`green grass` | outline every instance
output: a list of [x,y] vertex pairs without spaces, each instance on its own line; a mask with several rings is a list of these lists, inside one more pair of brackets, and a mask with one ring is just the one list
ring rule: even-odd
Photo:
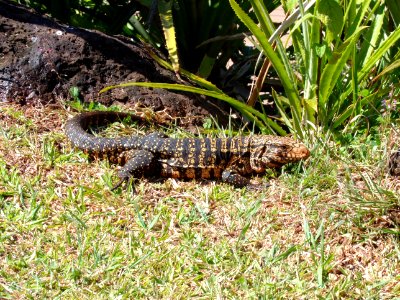
[[320,138],[307,138],[313,155],[303,164],[286,167],[279,177],[271,179],[269,188],[262,191],[248,191],[212,181],[188,182],[169,179],[163,182],[139,181],[136,196],[127,191],[110,192],[109,188],[116,179],[115,167],[102,160],[89,161],[83,153],[72,148],[61,130],[67,118],[66,111],[2,105],[0,119],[0,299],[136,299],[244,299],[248,298],[269,299],[392,299],[400,296],[400,256],[399,237],[400,211],[400,180],[388,177],[384,169],[388,153],[386,135],[382,134],[380,143],[358,137],[345,147]]

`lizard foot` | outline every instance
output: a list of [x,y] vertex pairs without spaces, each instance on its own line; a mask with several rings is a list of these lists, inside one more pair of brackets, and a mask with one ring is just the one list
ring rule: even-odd
[[132,193],[135,194],[136,194],[136,190],[134,180],[136,179],[130,176],[128,177],[122,177],[111,189],[111,191],[114,191],[122,185],[122,184],[126,182],[125,188],[126,188],[127,190],[130,185],[132,188]]

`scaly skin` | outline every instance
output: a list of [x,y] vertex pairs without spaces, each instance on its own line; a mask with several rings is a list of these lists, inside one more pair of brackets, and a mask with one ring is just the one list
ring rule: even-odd
[[191,179],[198,178],[220,178],[225,182],[232,184],[237,187],[250,186],[249,174],[262,174],[268,168],[278,168],[288,163],[300,161],[309,157],[310,153],[305,145],[290,138],[265,135],[242,136],[230,138],[184,138],[180,139],[170,138],[158,132],[143,136],[133,136],[113,138],[96,137],[86,131],[90,125],[98,125],[123,119],[129,116],[134,120],[142,120],[142,118],[131,114],[112,112],[91,112],[78,115],[68,121],[66,125],[66,135],[74,146],[95,157],[108,158],[110,161],[124,165],[118,174],[121,180],[113,189],[119,186],[123,182],[132,177],[155,176]]

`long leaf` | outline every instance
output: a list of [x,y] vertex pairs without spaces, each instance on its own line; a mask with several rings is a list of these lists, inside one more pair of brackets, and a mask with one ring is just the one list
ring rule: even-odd
[[[99,93],[103,93],[109,90],[116,88],[122,88],[127,87],[138,86],[156,88],[161,88],[195,93],[204,95],[208,96],[225,101],[238,110],[247,117],[251,120],[261,129],[266,130],[270,127],[280,135],[286,135],[286,133],[279,125],[269,118],[263,114],[242,102],[230,97],[224,93],[213,91],[211,91],[195,87],[178,84],[157,83],[143,82],[128,82],[103,88]],[[262,120],[263,122],[259,121]]]
[[179,63],[177,47],[176,40],[176,36],[175,29],[173,21],[172,8],[173,0],[158,0],[158,8],[162,26],[170,59],[175,73],[179,73],[180,66]]
[[[286,31],[286,29],[293,25],[300,15],[300,9],[298,8],[297,7],[285,21],[283,21],[273,34],[271,36],[269,40],[272,43],[279,36]],[[304,12],[306,12],[315,4],[316,0],[311,0],[305,3],[304,4]]]
[[[184,76],[193,82],[207,89],[207,90],[211,90],[217,92],[222,92],[220,89],[210,82],[205,79],[194,74],[182,68],[180,70],[180,74]],[[161,58],[150,49],[150,48],[146,47],[146,49],[151,57],[158,63],[162,66],[169,70],[173,71],[173,66],[168,62]]]
[[[304,62],[305,66],[304,87],[304,97],[306,101],[317,98],[316,91],[318,76],[318,72],[319,62],[315,46],[316,45],[320,44],[320,33],[321,29],[320,20],[317,18],[312,18],[311,22],[310,31],[309,35],[304,34],[304,40],[306,60]],[[306,109],[307,115],[307,119],[313,123],[315,123],[314,112],[310,109]],[[317,12],[320,6],[320,1],[317,1],[315,9]],[[302,22],[303,28],[307,28],[308,21]],[[304,18],[304,9],[300,5],[302,14]]]
[[327,65],[323,69],[320,81],[319,92],[319,108],[322,115],[319,117],[326,118],[326,110],[330,108],[326,107],[328,102],[329,96],[334,88],[337,81],[341,75],[343,70],[352,51],[354,45],[358,39],[360,32],[366,27],[361,27],[349,38],[335,51],[333,52],[332,56],[328,61]]
[[355,12],[353,10],[359,4],[356,4],[357,0],[351,0],[349,7],[345,14],[344,20],[346,20],[351,23],[350,24],[347,30],[346,35],[346,40],[353,36],[356,31],[358,31],[361,23],[364,19],[367,11],[369,7],[371,0],[365,0],[360,2],[360,8],[357,9],[355,16],[351,15]]
[[[357,55],[358,59],[357,65],[359,70],[371,56],[372,54],[377,48],[379,44],[379,37],[382,36],[382,27],[384,23],[385,18],[385,14],[384,5],[380,5],[380,7],[377,7],[377,10],[374,10],[373,21],[371,25],[364,36],[364,42],[361,49]],[[376,3],[379,4],[379,2]]]
[[[267,36],[270,44],[276,43],[276,48],[278,52],[280,58],[285,67],[286,71],[292,82],[295,82],[295,77],[293,73],[293,69],[291,65],[285,48],[282,43],[281,39],[275,34],[279,31],[276,30],[268,11],[263,3],[259,2],[261,1],[250,0],[255,13],[263,31]],[[283,22],[287,24],[287,22]],[[271,36],[274,35],[274,37]]]
[[291,128],[292,124],[292,122],[289,115],[285,112],[284,104],[288,102],[286,98],[282,96],[278,95],[278,93],[274,90],[272,90],[272,95],[275,101],[277,108],[279,112],[282,117],[284,123],[290,128]]
[[[359,70],[358,77],[358,81],[359,83],[366,79],[366,77],[369,73],[372,68],[385,54],[389,49],[391,47],[399,40],[400,36],[400,27],[399,27],[394,31],[393,31],[390,35],[380,46],[368,60],[364,65],[364,66],[360,72]],[[348,88],[341,94],[340,99],[340,103],[341,103],[351,94],[352,90],[351,86]]]
[[269,43],[267,38],[265,34],[241,8],[235,0],[229,0],[232,7],[235,12],[240,19],[249,29],[256,38],[262,47],[265,54],[270,60],[281,81],[291,105],[291,110],[292,112],[294,129],[299,136],[303,137],[302,127],[301,122],[301,117],[300,98],[297,89],[295,85],[290,79],[282,62]]
[[400,24],[400,4],[398,0],[386,0],[385,3],[389,10],[395,24],[395,26],[399,26]]
[[400,67],[400,59],[398,59],[388,66],[379,74],[374,78],[373,77],[372,81],[375,81],[384,75],[391,72],[396,69]]
[[373,67],[395,43],[399,40],[400,36],[400,27],[399,27],[394,31],[390,34],[390,35],[380,46],[371,56],[365,63],[358,75],[360,81],[364,80],[365,78]]
[[347,107],[345,111],[336,118],[333,121],[333,128],[336,128],[342,125],[346,119],[347,119],[352,115],[355,110],[357,105],[361,107],[363,107],[368,104],[372,104],[370,103],[375,99],[380,97],[387,93],[387,91],[380,90],[366,97],[362,98],[359,102],[360,103],[353,103],[349,106]]

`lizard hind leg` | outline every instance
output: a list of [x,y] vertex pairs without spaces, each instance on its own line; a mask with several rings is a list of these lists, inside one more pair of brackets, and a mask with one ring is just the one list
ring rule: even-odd
[[112,187],[112,191],[116,189],[125,182],[130,181],[131,186],[133,183],[133,179],[147,175],[155,172],[156,160],[152,152],[144,150],[130,150],[127,155],[127,161],[125,165],[120,169],[118,173],[118,177],[120,178],[119,182]]

